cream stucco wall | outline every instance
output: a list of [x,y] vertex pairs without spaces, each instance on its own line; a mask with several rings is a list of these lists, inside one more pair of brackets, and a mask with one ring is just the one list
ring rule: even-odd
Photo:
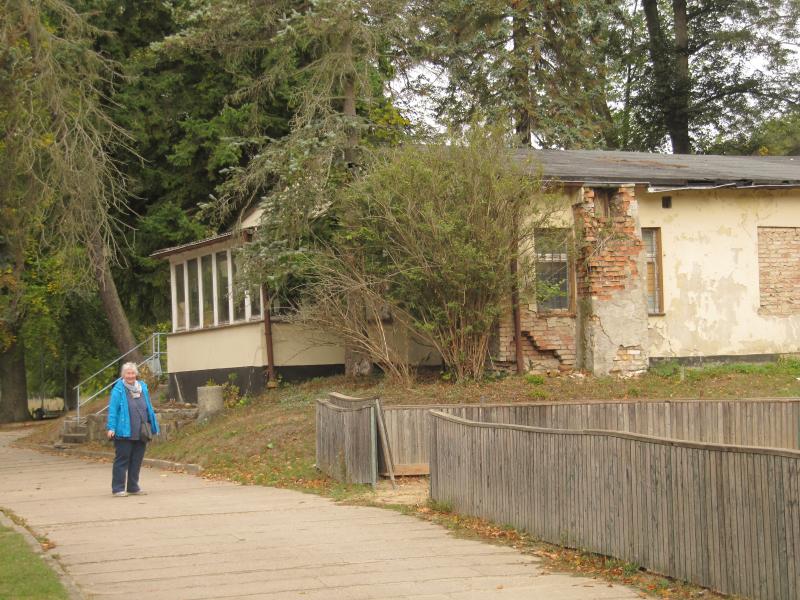
[[[267,364],[263,321],[253,321],[249,323],[175,333],[168,336],[168,369],[170,373],[244,367],[262,367]],[[273,321],[272,331],[275,366],[280,367],[296,366],[337,365],[344,364],[344,346],[330,335],[314,331],[298,324]],[[434,349],[397,332],[391,326],[386,329],[391,343],[395,344],[400,354],[407,356],[410,363],[415,365],[435,366],[441,364],[440,357]]]
[[369,336],[375,339],[379,339],[381,335],[385,335],[387,347],[391,348],[401,360],[405,360],[410,364],[416,366],[439,366],[442,362],[438,351],[432,346],[427,344],[417,336],[404,328],[391,324],[385,324],[382,332],[372,324],[369,329]]
[[[168,369],[170,373],[267,365],[263,321],[255,321],[250,323],[177,333],[168,336]],[[299,366],[344,364],[344,351],[342,346],[332,342],[330,338],[310,331],[294,324],[273,323],[273,344],[276,366]]]
[[[286,323],[273,323],[273,344],[276,366],[294,366],[344,364],[344,346],[330,335],[315,331],[296,324]],[[262,325],[262,339],[263,337],[263,323]]]
[[[800,315],[786,317],[759,315],[759,275],[757,227],[762,226],[800,227],[800,190],[755,189],[751,190],[676,191],[652,193],[637,188],[642,227],[661,227],[665,315],[649,317],[649,352],[651,357],[727,355],[800,352]],[[672,197],[672,209],[662,209],[661,197],[667,195]]]

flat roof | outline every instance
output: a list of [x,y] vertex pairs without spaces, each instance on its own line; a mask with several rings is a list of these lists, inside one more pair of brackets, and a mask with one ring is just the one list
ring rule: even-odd
[[531,168],[540,172],[545,179],[552,179],[567,183],[605,182],[614,183],[633,183],[677,187],[733,185],[738,187],[761,186],[800,186],[800,157],[782,157],[659,154],[640,152],[579,150],[550,150],[520,149],[515,151],[515,157],[521,161],[532,160]]
[[162,259],[172,255],[193,250],[214,244],[231,238],[235,234],[232,232],[225,232],[227,233],[220,234],[192,242],[159,250],[150,254],[150,258],[160,258]]

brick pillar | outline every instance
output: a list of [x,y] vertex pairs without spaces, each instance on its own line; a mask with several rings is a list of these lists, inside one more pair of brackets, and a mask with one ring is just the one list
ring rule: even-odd
[[638,206],[633,186],[624,186],[612,190],[584,188],[581,202],[573,206],[578,247],[578,258],[576,267],[578,299],[577,306],[578,318],[577,366],[598,375],[616,374],[625,375],[637,374],[647,369],[648,359],[646,348],[648,320],[645,276],[646,270],[644,249],[638,215]]

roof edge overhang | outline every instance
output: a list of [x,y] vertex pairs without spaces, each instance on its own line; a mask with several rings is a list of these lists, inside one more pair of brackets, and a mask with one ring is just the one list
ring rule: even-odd
[[800,188],[800,182],[795,183],[763,183],[745,184],[731,183],[715,185],[698,185],[694,184],[690,185],[675,186],[652,184],[648,186],[648,192],[660,192],[690,190],[711,190],[725,188],[741,190],[758,189],[796,189]]
[[248,239],[253,229],[248,227],[247,229],[231,231],[181,245],[158,250],[150,254],[150,258],[159,259],[165,259],[174,255],[195,250],[223,242],[230,240],[240,239],[244,240]]
[[800,181],[794,182],[768,182],[736,181],[725,182],[715,181],[706,182],[678,180],[662,180],[654,179],[650,180],[598,179],[563,179],[556,176],[546,179],[545,183],[551,186],[578,187],[641,186],[646,186],[655,191],[706,190],[725,188],[744,189],[787,189],[800,188]]

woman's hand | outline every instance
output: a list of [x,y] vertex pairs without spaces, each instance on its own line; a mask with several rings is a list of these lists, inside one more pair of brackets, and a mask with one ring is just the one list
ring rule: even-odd
[[114,438],[115,437],[115,433],[114,430],[108,430],[107,433],[107,438],[110,440]]

